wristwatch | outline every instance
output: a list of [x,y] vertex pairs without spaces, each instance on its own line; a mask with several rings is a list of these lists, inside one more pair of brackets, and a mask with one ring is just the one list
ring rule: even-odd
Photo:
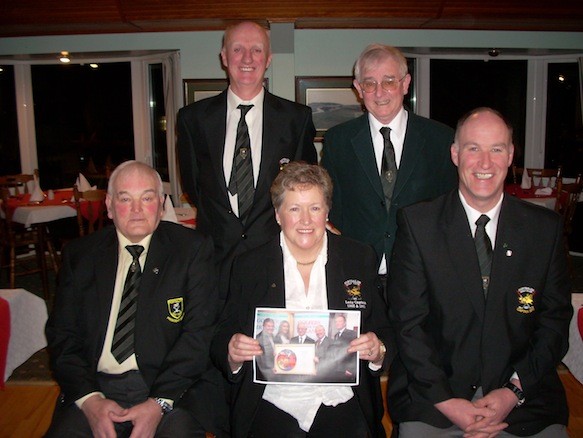
[[380,359],[381,361],[384,360],[385,355],[387,350],[385,344],[381,341],[379,339],[380,344],[379,349],[380,355]]
[[154,400],[160,407],[161,409],[161,415],[165,415],[173,410],[173,406],[164,399],[156,397]]
[[503,387],[509,389],[517,396],[518,400],[518,402],[515,407],[517,407],[517,408],[521,406],[525,403],[526,399],[523,391],[511,382],[508,382],[503,385]]

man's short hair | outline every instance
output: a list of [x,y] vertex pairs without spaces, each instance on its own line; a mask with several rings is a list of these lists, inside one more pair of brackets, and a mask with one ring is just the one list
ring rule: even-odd
[[354,68],[354,75],[357,82],[361,82],[362,76],[369,67],[387,59],[393,59],[398,63],[401,76],[404,77],[408,72],[408,67],[406,59],[400,50],[392,46],[375,43],[367,46],[362,52],[356,62]]

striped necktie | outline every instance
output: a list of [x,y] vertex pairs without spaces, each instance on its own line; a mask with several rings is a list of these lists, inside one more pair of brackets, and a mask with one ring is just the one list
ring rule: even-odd
[[254,182],[250,140],[248,128],[245,118],[247,113],[254,105],[239,105],[238,107],[241,111],[241,116],[237,128],[236,141],[231,174],[228,189],[232,197],[237,193],[239,216],[244,225],[253,202],[254,190]]
[[133,260],[128,270],[125,282],[115,328],[112,344],[112,353],[118,363],[122,363],[134,353],[134,337],[135,317],[137,306],[138,290],[142,272],[140,267],[139,260],[140,254],[144,251],[144,247],[140,245],[129,245],[125,247],[132,254]]
[[483,290],[485,296],[487,295],[490,278],[491,265],[492,261],[492,247],[491,242],[485,229],[486,224],[491,220],[487,215],[481,215],[476,222],[477,226],[474,239],[479,262],[482,279]]
[[391,201],[398,170],[397,169],[394,147],[390,139],[391,128],[387,127],[381,127],[380,132],[384,140],[384,147],[381,165],[381,179],[383,190],[386,200],[386,205],[387,211],[390,207]]

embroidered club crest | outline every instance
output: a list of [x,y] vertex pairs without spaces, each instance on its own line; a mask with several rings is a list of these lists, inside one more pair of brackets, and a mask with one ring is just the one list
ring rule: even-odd
[[527,314],[531,313],[535,311],[534,301],[534,297],[536,292],[533,288],[529,287],[522,287],[517,290],[518,300],[519,306],[515,309],[520,313]]
[[184,315],[184,309],[183,298],[182,297],[178,298],[175,298],[167,300],[167,304],[169,313],[167,320],[173,323],[178,323],[183,319]]
[[349,297],[355,300],[360,298],[361,296],[361,282],[360,280],[350,279],[351,280],[346,280],[344,283],[347,293]]

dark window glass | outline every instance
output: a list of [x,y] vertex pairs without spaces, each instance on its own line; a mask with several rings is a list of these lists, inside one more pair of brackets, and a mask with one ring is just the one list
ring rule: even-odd
[[153,166],[160,174],[163,181],[169,181],[168,154],[166,131],[166,115],[163,89],[163,75],[162,64],[153,64],[149,66],[150,74],[150,111],[153,146]]
[[515,151],[514,162],[520,166],[524,163],[524,154],[526,110],[526,103],[527,61],[520,60],[512,61],[450,60],[431,60],[430,95],[430,117],[455,128],[459,118],[467,112],[475,108],[485,106],[494,108],[504,115],[513,126]]
[[0,158],[0,175],[13,174],[21,173],[21,168],[19,144],[17,115],[14,74],[14,70],[13,66],[0,66]]
[[548,67],[547,106],[546,123],[545,167],[555,167],[563,165],[563,175],[574,177],[579,173],[583,172],[583,126],[581,109],[579,71],[577,63],[550,63]]
[[409,86],[408,94],[404,98],[403,103],[405,107],[415,113],[416,113],[416,90],[414,78],[415,78],[416,58],[407,58],[408,71],[412,79]]
[[121,162],[135,157],[134,149],[130,62],[101,64],[95,70],[88,65],[33,65],[31,69],[34,98],[37,147],[40,174],[43,188],[71,187],[75,180],[78,172],[83,172],[91,184],[96,184],[102,188],[106,185],[108,170]]

